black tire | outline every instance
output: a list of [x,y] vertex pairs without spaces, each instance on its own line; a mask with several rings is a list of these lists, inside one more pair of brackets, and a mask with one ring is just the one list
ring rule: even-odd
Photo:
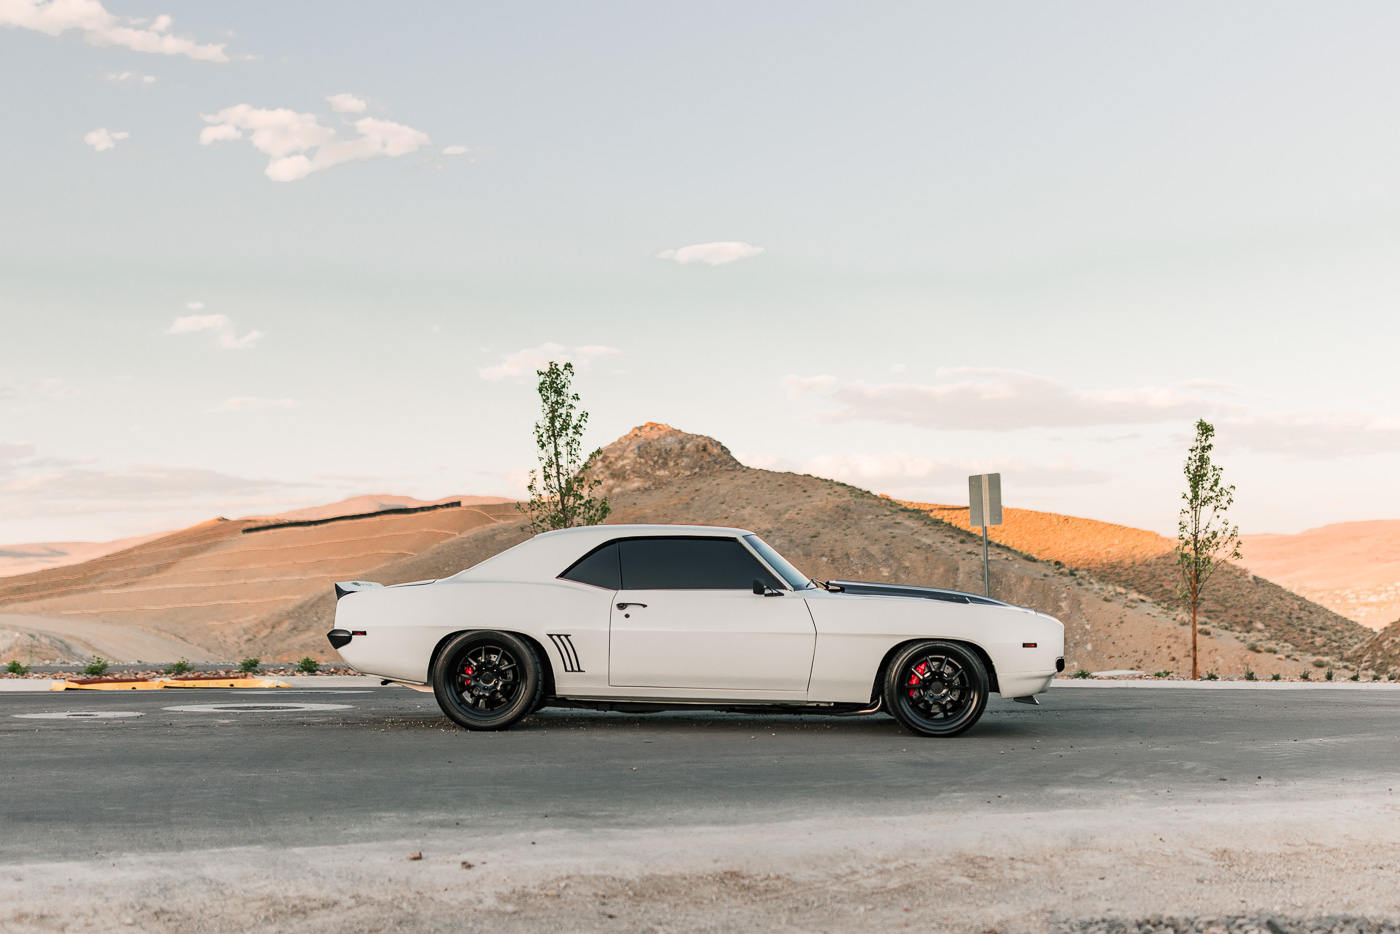
[[442,649],[433,672],[434,693],[443,712],[457,724],[469,730],[491,731],[507,729],[535,710],[541,698],[543,679],[539,658],[529,643],[509,633],[475,630],[456,636]]
[[979,720],[987,705],[989,680],[985,667],[975,652],[959,643],[943,641],[926,641],[907,646],[896,653],[884,673],[882,694],[886,710],[911,733],[933,737],[952,737],[967,731]]

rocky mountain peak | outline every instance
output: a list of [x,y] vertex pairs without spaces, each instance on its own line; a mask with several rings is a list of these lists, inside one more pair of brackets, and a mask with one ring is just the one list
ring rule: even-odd
[[618,440],[603,448],[588,470],[591,476],[602,481],[599,492],[608,495],[638,490],[666,483],[680,478],[704,473],[739,469],[743,467],[724,445],[711,437],[684,432],[662,423],[650,422],[633,429]]

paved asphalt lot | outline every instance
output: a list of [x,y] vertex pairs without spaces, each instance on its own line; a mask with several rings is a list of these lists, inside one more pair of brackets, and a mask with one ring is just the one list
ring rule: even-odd
[[[373,689],[17,694],[0,696],[0,861],[84,858],[120,853],[264,844],[288,846],[351,843],[463,828],[462,833],[724,824],[841,814],[895,815],[902,810],[1071,807],[1149,793],[1217,803],[1263,785],[1285,798],[1295,785],[1300,797],[1334,785],[1337,794],[1400,783],[1400,692],[1314,691],[1231,691],[1056,687],[1037,708],[996,700],[974,731],[954,740],[916,739],[885,716],[846,718],[669,713],[644,716],[549,709],[506,733],[474,734],[455,729],[439,713],[431,696],[389,686]],[[273,711],[176,711],[168,708],[209,704],[337,704],[344,709]],[[26,715],[78,712],[127,714],[119,719],[50,719]]]

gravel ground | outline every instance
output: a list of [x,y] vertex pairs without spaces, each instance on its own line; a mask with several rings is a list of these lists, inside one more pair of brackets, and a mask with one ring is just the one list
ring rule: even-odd
[[1400,930],[1400,923],[1353,917],[1346,915],[1301,919],[1263,915],[1245,917],[1207,918],[1155,917],[1132,921],[1120,919],[1093,919],[1055,926],[1055,934],[1394,934]]
[[1400,800],[1380,787],[1342,797],[1334,787],[1319,786],[1302,799],[1254,795],[1250,803],[1121,801],[1096,809],[866,815],[746,826],[687,826],[609,831],[550,831],[472,839],[446,831],[372,844],[291,848],[253,847],[0,866],[0,928],[7,932],[106,931],[127,927],[184,934],[245,929],[312,934],[352,931],[560,931],[829,932],[876,929],[1053,934],[1142,931],[1276,932],[1345,931],[1395,930],[1379,919],[1400,917]]

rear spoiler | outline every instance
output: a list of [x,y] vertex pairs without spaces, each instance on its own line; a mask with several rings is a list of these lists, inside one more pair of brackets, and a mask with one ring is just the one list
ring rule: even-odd
[[383,588],[383,584],[375,582],[363,581],[348,581],[346,582],[338,582],[334,584],[337,601],[351,593]]

